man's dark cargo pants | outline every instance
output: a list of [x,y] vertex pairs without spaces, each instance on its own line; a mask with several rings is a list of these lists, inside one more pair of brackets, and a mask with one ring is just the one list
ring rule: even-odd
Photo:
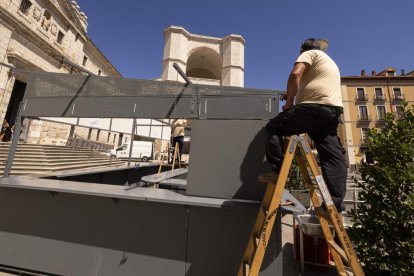
[[283,136],[289,136],[303,133],[307,133],[314,142],[319,155],[322,174],[330,192],[337,209],[340,212],[346,209],[343,203],[346,191],[347,165],[344,156],[345,152],[341,144],[337,135],[337,129],[342,108],[333,106],[314,104],[298,104],[291,109],[278,114],[275,118],[271,119],[266,126],[267,137],[266,146],[266,156],[274,171],[279,172],[283,161]]

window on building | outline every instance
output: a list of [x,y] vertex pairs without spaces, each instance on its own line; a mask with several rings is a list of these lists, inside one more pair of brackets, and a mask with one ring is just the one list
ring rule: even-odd
[[378,105],[377,108],[377,116],[378,120],[384,120],[385,118],[386,110],[385,106],[381,105]]
[[42,21],[41,26],[44,30],[48,31],[51,23],[51,15],[49,11],[45,10],[44,12]]
[[31,6],[32,6],[32,2],[28,0],[22,0],[20,5],[19,10],[23,13],[27,15]]
[[401,88],[393,88],[394,98],[396,100],[402,100],[403,98],[403,97],[402,93]]
[[109,131],[107,138],[107,143],[111,142],[110,141],[111,134]]
[[59,31],[58,30],[57,40],[58,44],[62,44],[64,36],[63,32]]
[[368,128],[362,128],[361,131],[361,144],[366,145],[368,142],[368,134],[370,129]]
[[85,66],[86,66],[88,59],[88,57],[84,56],[83,59],[82,65]]
[[100,76],[102,72],[99,68],[98,72],[98,76]]
[[358,106],[359,114],[359,120],[368,120],[369,116],[368,115],[368,111],[367,106],[363,105],[364,106],[360,105],[362,106]]
[[116,138],[116,136],[118,135],[114,134],[113,139],[113,144],[115,144]]
[[363,101],[366,100],[364,88],[357,88],[357,100]]
[[385,100],[385,96],[384,96],[382,88],[375,88],[375,100]]
[[391,70],[389,71],[387,71],[387,76],[395,76],[395,71]]
[[401,105],[396,105],[395,108],[395,114],[394,114],[396,118],[400,118],[403,113],[404,107]]

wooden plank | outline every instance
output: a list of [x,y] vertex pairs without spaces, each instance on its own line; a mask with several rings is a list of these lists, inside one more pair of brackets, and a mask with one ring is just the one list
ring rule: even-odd
[[172,171],[168,171],[160,173],[150,175],[142,177],[141,180],[141,181],[154,184],[158,183],[161,181],[171,178],[176,177],[180,175],[184,174],[188,172],[188,168],[182,168]]
[[168,179],[160,181],[159,184],[171,185],[180,186],[187,186],[187,179],[180,179],[170,178],[172,179]]

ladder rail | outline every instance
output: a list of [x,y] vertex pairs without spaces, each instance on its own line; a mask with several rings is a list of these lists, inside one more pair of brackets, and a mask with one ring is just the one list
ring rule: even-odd
[[[336,232],[338,233],[338,237],[345,253],[348,258],[350,264],[353,271],[357,276],[364,275],[362,267],[357,257],[350,240],[348,235],[343,225],[342,220],[332,200],[331,196],[317,164],[316,160],[313,154],[305,153],[305,156],[312,173],[316,180],[328,213],[330,215],[332,223]],[[302,146],[307,141],[302,140],[301,142]],[[321,222],[322,230],[324,227],[322,225],[323,218]],[[323,224],[328,224],[327,220]],[[328,229],[329,231],[329,224]]]
[[[311,199],[317,215],[319,219],[322,231],[326,239],[332,255],[334,259],[335,266],[339,275],[348,275],[343,262],[344,260],[351,268],[355,276],[363,276],[364,273],[347,234],[342,223],[342,220],[332,200],[332,198],[322,176],[314,156],[304,136],[292,135],[289,140],[280,172],[276,183],[269,182],[251,234],[238,272],[238,276],[258,276],[266,249],[274,224],[277,212],[280,206],[281,197],[286,184],[288,174],[292,164],[293,158],[296,158],[306,186],[310,193]],[[340,241],[342,248],[335,242],[329,223],[332,223]],[[322,212],[323,208],[322,204],[325,204],[328,213]],[[319,191],[320,195],[316,192]]]
[[[176,159],[178,159],[178,167],[181,168],[181,160],[179,147],[177,142],[174,147],[173,157],[172,164],[172,171],[174,171]],[[161,155],[160,165],[158,171],[158,173],[161,173],[163,165],[164,166],[165,158],[165,153]],[[169,157],[170,145],[168,142],[165,150],[167,154]]]
[[[259,242],[251,257],[249,255],[249,246],[246,251],[239,269],[238,276],[253,275],[258,275],[264,256],[265,252],[273,227],[276,216],[276,213],[279,207],[284,188],[292,161],[294,156],[293,153],[285,155],[276,185],[271,183],[267,185],[275,185],[274,191],[270,190],[267,198],[270,199],[270,203],[263,201],[262,205],[264,208],[264,204],[268,204],[268,211],[263,222],[259,220],[260,215],[257,217],[255,225],[262,224],[261,231],[258,233],[252,232],[249,239],[249,245],[254,245],[255,234],[259,236]],[[287,148],[296,147],[297,145],[296,141],[290,140]],[[245,265],[246,261],[251,264],[248,273],[246,273]],[[263,208],[258,211],[263,213]]]
[[[311,200],[315,208],[322,208],[322,202],[320,202],[315,189],[313,185],[308,171],[306,165],[305,160],[303,156],[297,156],[297,161],[298,165],[303,177],[305,184],[309,191]],[[333,236],[329,227],[329,224],[326,218],[319,218],[320,223],[322,231],[328,243],[334,240]],[[337,270],[340,275],[346,272],[341,258],[336,251],[331,251],[332,256],[334,260],[335,264]]]

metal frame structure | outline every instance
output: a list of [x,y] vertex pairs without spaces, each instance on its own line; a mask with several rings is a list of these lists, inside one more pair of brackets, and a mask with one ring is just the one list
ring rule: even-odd
[[[60,173],[47,179],[36,177],[9,177],[18,141],[18,135],[14,135],[7,161],[4,178],[0,179],[0,207],[4,216],[0,223],[1,265],[52,274],[75,275],[201,275],[235,275],[257,213],[264,190],[256,181],[257,175],[267,168],[263,151],[263,125],[278,112],[278,91],[274,91],[154,81],[92,76],[45,73],[32,73],[29,78],[25,96],[20,106],[15,133],[20,133],[22,118],[53,117],[170,119],[192,118],[190,161],[187,192],[139,187],[139,179],[143,172],[148,173],[156,168],[146,167],[105,170],[75,174]],[[260,275],[279,275],[282,271],[280,212]],[[305,208],[287,206],[285,211],[302,213]]]

